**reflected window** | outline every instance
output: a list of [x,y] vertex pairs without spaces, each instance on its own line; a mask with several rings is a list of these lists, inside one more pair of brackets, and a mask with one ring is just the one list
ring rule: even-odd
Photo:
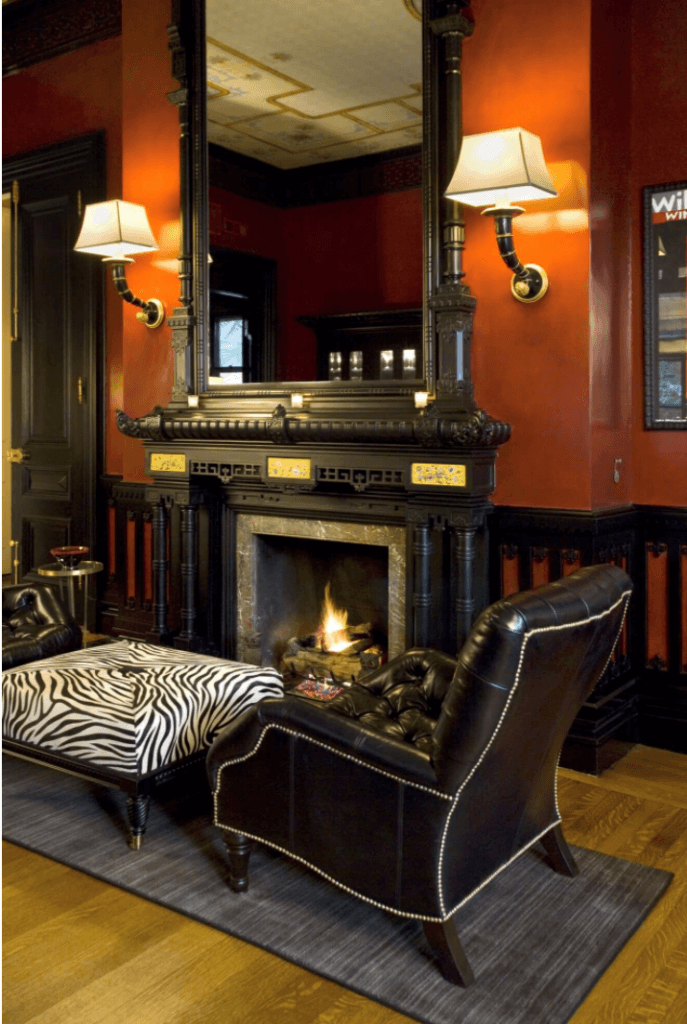
[[246,254],[213,248],[210,281],[211,362],[210,371],[210,386],[236,385],[274,380],[276,309],[275,281],[276,267],[274,262]]
[[246,345],[248,332],[246,320],[242,317],[222,317],[216,319],[214,327],[215,334],[214,343],[213,375],[220,377],[227,383],[243,383],[245,379],[246,353],[245,349],[250,345]]

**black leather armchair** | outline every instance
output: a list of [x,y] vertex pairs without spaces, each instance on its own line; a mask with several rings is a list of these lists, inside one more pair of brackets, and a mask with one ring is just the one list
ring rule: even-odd
[[555,869],[572,876],[578,871],[562,834],[556,798],[556,776],[560,750],[575,715],[605,670],[620,632],[633,585],[628,576],[616,566],[603,565],[580,569],[561,581],[496,602],[481,614],[457,660],[434,650],[412,649],[326,704],[292,695],[263,701],[247,711],[216,739],[208,754],[208,770],[214,797],[215,818],[229,850],[230,883],[237,892],[246,889],[250,840],[257,840],[295,857],[347,891],[397,915],[421,919],[447,980],[466,985],[474,979],[454,926],[454,914],[489,880],[537,841],[541,841]]
[[81,648],[82,636],[79,625],[65,607],[52,586],[38,583],[25,583],[2,588],[2,656],[3,668],[15,667],[28,662]]

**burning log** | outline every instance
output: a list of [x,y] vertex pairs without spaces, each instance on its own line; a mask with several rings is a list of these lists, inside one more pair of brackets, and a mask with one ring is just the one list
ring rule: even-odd
[[375,643],[370,622],[350,626],[347,621],[347,612],[336,609],[331,600],[329,582],[325,588],[325,596],[321,626],[316,632],[301,639],[295,637],[289,640],[281,664],[282,673],[338,682],[350,682],[364,675],[383,662],[384,652]]

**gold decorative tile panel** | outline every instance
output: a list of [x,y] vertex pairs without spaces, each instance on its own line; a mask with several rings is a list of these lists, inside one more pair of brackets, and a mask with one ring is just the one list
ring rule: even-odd
[[311,460],[302,458],[284,458],[268,457],[268,477],[272,478],[293,479],[302,479],[307,480],[311,478]]
[[152,453],[150,457],[150,472],[163,472],[186,473],[186,455],[183,453]]
[[446,464],[412,463],[411,470],[411,480],[412,484],[448,487],[466,487],[466,466],[462,464]]

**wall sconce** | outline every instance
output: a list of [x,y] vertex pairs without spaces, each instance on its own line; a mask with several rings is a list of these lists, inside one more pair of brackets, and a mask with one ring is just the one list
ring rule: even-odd
[[159,327],[164,320],[164,307],[159,299],[150,299],[145,302],[134,295],[126,284],[125,265],[134,262],[130,254],[157,250],[158,246],[150,227],[144,206],[120,200],[111,200],[105,202],[89,204],[85,208],[82,226],[74,250],[103,256],[103,262],[110,264],[115,285],[122,299],[140,308],[141,312],[136,314],[136,318],[150,328]]
[[290,399],[291,408],[295,410],[303,410],[305,403],[304,395],[300,393],[295,393],[295,392],[291,394]]
[[419,409],[423,409],[427,407],[429,403],[429,392],[418,391],[414,393],[414,401],[415,407]]
[[548,287],[548,278],[543,268],[535,264],[522,265],[515,252],[512,235],[512,219],[525,211],[512,202],[549,198],[557,194],[544,160],[540,137],[519,128],[468,136],[463,138],[457,166],[445,194],[447,198],[475,207],[491,205],[481,213],[494,218],[498,248],[505,263],[515,273],[511,282],[511,290],[515,298],[523,302],[535,302],[543,297]]

